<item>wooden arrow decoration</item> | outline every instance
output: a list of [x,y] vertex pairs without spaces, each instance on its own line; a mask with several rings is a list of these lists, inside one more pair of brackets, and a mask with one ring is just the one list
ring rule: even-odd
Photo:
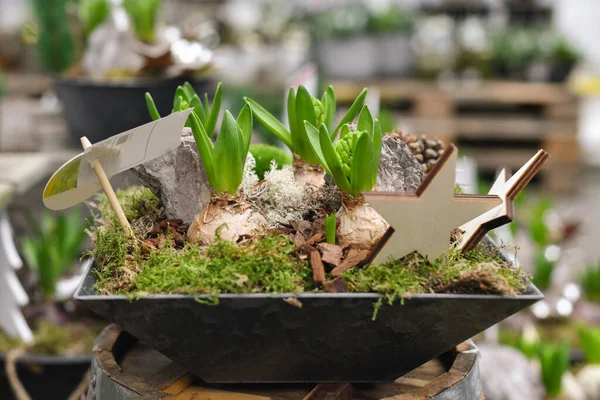
[[454,195],[457,152],[452,144],[434,165],[415,193],[368,192],[363,194],[366,201],[390,224],[390,228],[372,250],[369,260],[381,263],[394,259],[399,259],[415,251],[433,260],[446,253],[449,249],[451,232],[460,225],[500,205],[503,201],[496,195]]
[[463,232],[460,246],[463,251],[467,251],[477,245],[489,231],[505,224],[512,222],[514,213],[514,201],[518,195],[538,172],[549,158],[549,154],[543,150],[539,150],[526,164],[524,164],[509,180],[505,169],[502,170],[489,192],[490,195],[498,195],[502,200],[502,204],[480,215],[458,228]]

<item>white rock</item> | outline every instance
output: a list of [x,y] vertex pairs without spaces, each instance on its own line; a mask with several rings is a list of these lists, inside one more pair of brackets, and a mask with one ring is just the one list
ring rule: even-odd
[[600,365],[596,364],[589,364],[585,366],[577,373],[576,378],[582,390],[585,394],[589,400],[596,399],[600,399]]
[[561,394],[557,397],[561,400],[594,400],[599,398],[597,397],[587,397],[584,391],[579,383],[575,378],[571,372],[568,371],[563,375],[561,384],[562,388]]

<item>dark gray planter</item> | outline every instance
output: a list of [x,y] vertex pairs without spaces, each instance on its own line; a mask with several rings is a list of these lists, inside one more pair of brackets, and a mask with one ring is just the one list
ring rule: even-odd
[[[55,81],[55,90],[63,105],[63,113],[67,121],[71,143],[74,147],[81,148],[80,137],[86,136],[93,144],[114,135],[147,123],[151,121],[145,102],[145,93],[150,91],[161,115],[165,116],[171,112],[174,94],[177,87],[185,82],[185,78],[159,79],[134,79],[120,82],[102,81],[95,81],[84,78],[68,78],[58,77]],[[212,97],[213,89],[213,81],[207,78],[202,79],[188,79],[201,98],[207,93]]]
[[[92,265],[74,296],[92,310],[180,364],[207,382],[216,383],[257,382],[363,382],[390,381],[451,349],[460,343],[544,297],[532,283],[520,296],[429,294],[414,295],[403,303],[382,306],[376,321],[372,320],[374,303],[380,298],[377,294],[324,293],[282,294],[220,295],[218,305],[201,304],[198,300],[209,296],[179,295],[153,295],[134,300],[121,296],[97,295],[92,288],[96,280]],[[294,296],[303,304],[300,309],[283,300]]]
[[[16,363],[17,374],[24,387],[33,400],[63,400],[68,398],[81,382],[91,365],[92,355],[78,356],[27,355],[22,356]],[[4,354],[0,354],[0,399],[7,400],[13,399],[13,395],[6,375]]]

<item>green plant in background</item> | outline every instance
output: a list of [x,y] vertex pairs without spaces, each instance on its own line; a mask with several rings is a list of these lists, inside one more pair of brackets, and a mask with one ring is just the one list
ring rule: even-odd
[[562,390],[562,377],[569,367],[569,347],[566,342],[562,342],[557,345],[546,343],[540,344],[539,357],[541,366],[542,380],[545,387],[547,395],[554,397],[558,396]]
[[[253,121],[249,106],[244,107],[236,120],[230,112],[226,109],[218,137],[214,145],[211,140],[219,114],[221,99],[222,83],[219,83],[216,90],[212,107],[208,105],[208,100],[206,96],[204,107],[191,85],[187,84],[177,87],[174,103],[173,112],[183,111],[192,108],[193,110],[185,125],[190,124],[199,153],[211,187],[218,193],[226,192],[234,196],[242,180],[244,167],[249,148]],[[149,111],[154,119],[160,118],[150,94],[146,93],[146,100]]]
[[556,262],[549,260],[546,256],[546,248],[538,248],[534,260],[534,271],[532,281],[539,289],[544,290],[548,289],[551,283],[553,274],[555,268]]
[[67,0],[31,0],[39,30],[37,38],[37,52],[41,63],[48,72],[55,73],[62,73],[72,65],[76,58],[75,44],[71,33],[68,26],[68,18],[66,8]]
[[135,33],[138,39],[146,43],[154,43],[155,38],[158,10],[162,4],[162,0],[123,0],[123,6],[127,13],[131,19]]
[[396,129],[396,120],[393,112],[386,108],[381,108],[378,117],[381,128],[381,130],[384,134],[392,132]]
[[500,330],[500,343],[516,348],[518,350],[528,358],[533,359],[538,356],[540,344],[539,338],[537,335],[533,338],[529,337],[523,333],[517,334],[504,330]]
[[557,37],[553,45],[552,50],[552,58],[556,60],[568,63],[575,63],[581,59],[581,55],[562,37]]
[[82,245],[86,239],[86,230],[89,225],[87,221],[83,221],[79,209],[75,208],[64,214],[43,213],[39,224],[32,220],[31,223],[34,235],[24,238],[22,242],[23,254],[29,266],[38,272],[44,295],[49,298],[55,293],[56,284],[61,274],[80,258]]
[[510,72],[514,73],[527,64],[539,58],[541,53],[538,44],[538,38],[539,34],[535,29],[513,28],[509,28],[495,33],[492,42],[492,61],[502,65]]
[[306,120],[313,126],[319,126],[323,123],[330,133],[332,141],[336,136],[339,130],[347,123],[352,121],[359,111],[367,94],[366,88],[361,92],[337,126],[333,127],[333,121],[336,111],[335,94],[331,86],[326,90],[320,100],[310,95],[307,89],[300,85],[297,91],[292,87],[290,88],[287,101],[288,130],[280,121],[254,100],[248,98],[244,99],[250,106],[255,117],[271,132],[304,161],[309,164],[318,164],[320,161],[311,144],[304,124]]
[[577,330],[581,346],[586,356],[586,360],[588,364],[600,364],[600,328],[588,327],[581,325],[577,329]]
[[307,120],[305,122],[306,130],[312,149],[318,160],[325,170],[334,180],[342,191],[354,197],[359,197],[363,191],[369,191],[375,186],[381,152],[382,140],[381,128],[378,120],[374,120],[367,106],[364,106],[359,115],[356,131],[351,131],[348,125],[343,125],[339,139],[334,146],[333,141],[335,135],[330,133],[326,124],[322,123],[318,129]]
[[271,162],[275,161],[278,169],[281,169],[285,165],[292,165],[292,157],[282,149],[268,144],[264,144],[251,144],[249,148],[250,153],[252,154],[256,162],[255,172],[260,180],[264,179],[265,173],[271,169]]
[[101,24],[107,19],[111,12],[111,5],[109,0],[79,0],[78,9],[78,15],[84,29],[85,35],[88,36]]
[[528,221],[528,228],[530,236],[539,247],[551,245],[551,238],[550,231],[547,225],[545,218],[548,213],[553,207],[552,199],[548,197],[542,197],[536,201],[531,209]]
[[310,25],[313,36],[317,38],[323,38],[332,37],[345,38],[360,35],[366,31],[369,23],[369,16],[368,9],[362,5],[358,4],[349,4],[343,6],[335,7],[319,13],[312,18]]
[[371,13],[367,23],[367,30],[372,33],[379,34],[388,34],[401,33],[408,34],[412,32],[414,21],[413,15],[407,10],[397,6],[394,6],[382,11]]
[[594,302],[600,303],[600,262],[595,265],[588,265],[585,271],[581,277],[581,285],[584,290],[586,298]]
[[326,235],[327,243],[332,244],[336,244],[336,234],[337,226],[336,221],[336,216],[337,215],[334,214],[330,215],[326,215],[325,218],[325,231]]

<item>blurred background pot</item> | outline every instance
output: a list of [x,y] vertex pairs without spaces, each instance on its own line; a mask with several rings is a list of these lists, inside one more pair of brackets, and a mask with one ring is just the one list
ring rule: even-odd
[[412,75],[414,69],[415,61],[414,54],[409,35],[401,34],[384,36],[377,39],[379,52],[378,57],[378,69],[380,74],[385,75],[391,75],[399,77],[406,77]]
[[378,64],[377,60],[379,53],[376,39],[364,36],[358,36],[345,39],[328,39],[318,44],[317,49],[317,57],[322,71],[326,76],[330,77],[361,80],[367,79],[377,74]]
[[[33,400],[41,399],[48,400],[66,400],[82,381],[91,363],[91,355],[73,356],[38,355],[25,355],[16,360],[16,371],[19,379]],[[9,400],[14,398],[11,389],[6,373],[5,365],[6,355],[0,353],[0,398]]]
[[[160,79],[135,79],[124,81],[95,81],[83,78],[74,78],[58,77],[55,81],[55,90],[63,105],[63,113],[67,121],[71,144],[76,147],[80,147],[79,137],[85,136],[93,143],[103,140],[111,136],[144,124],[151,121],[144,99],[145,92],[150,92],[161,115],[165,115],[171,112],[173,101],[173,94],[178,86],[185,82],[186,78]],[[205,93],[212,93],[213,81],[207,77],[198,79],[188,79],[201,97]]]

